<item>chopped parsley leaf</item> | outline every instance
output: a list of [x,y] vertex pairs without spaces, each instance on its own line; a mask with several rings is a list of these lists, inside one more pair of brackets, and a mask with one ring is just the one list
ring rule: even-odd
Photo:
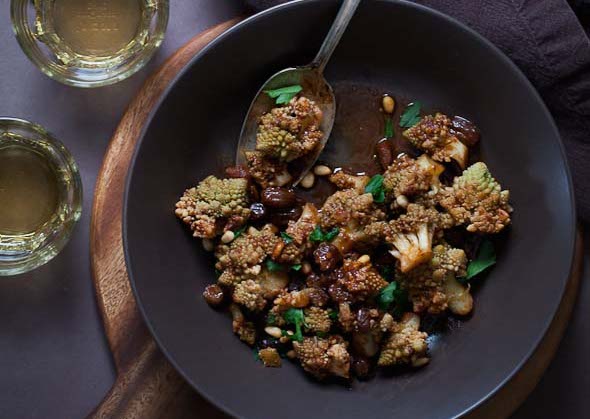
[[283,266],[280,264],[270,259],[267,259],[265,263],[267,268],[270,272],[274,272],[281,271],[283,270]]
[[391,118],[387,117],[385,121],[384,137],[387,138],[391,138],[395,135],[394,134],[393,122]]
[[382,289],[379,294],[377,299],[380,309],[387,310],[393,305],[393,312],[396,317],[400,316],[408,309],[409,303],[407,292],[399,287],[399,284],[395,281],[393,281]]
[[309,237],[310,241],[315,242],[328,242],[333,240],[339,233],[339,229],[336,227],[328,232],[324,233],[320,227],[316,225],[316,228],[312,232]]
[[399,124],[401,127],[408,128],[412,127],[417,124],[420,120],[421,103],[417,101],[407,106],[407,107],[402,114],[400,118],[400,122]]
[[387,280],[390,281],[394,278],[395,274],[395,270],[394,266],[388,265],[386,266],[381,266],[379,270],[382,277]]
[[291,338],[298,342],[302,342],[303,340],[302,327],[300,326],[304,325],[304,315],[302,309],[289,308],[283,315],[283,317],[288,324],[294,324],[296,329],[295,333]]
[[275,103],[279,105],[289,103],[291,99],[297,95],[297,94],[303,90],[302,86],[298,85],[292,85],[281,88],[269,90],[264,91],[270,98],[275,99]]
[[493,243],[489,240],[484,240],[481,244],[478,250],[476,257],[471,261],[469,263],[467,267],[467,275],[462,278],[457,278],[462,282],[466,282],[495,264],[496,262],[496,256],[494,247]]
[[374,202],[379,203],[383,203],[385,199],[385,194],[383,186],[383,182],[384,178],[381,174],[376,174],[378,175],[373,176],[365,188],[365,193],[371,193],[373,196]]
[[280,235],[283,240],[286,243],[284,244],[289,244],[293,242],[293,238],[285,232],[281,232]]
[[247,227],[247,225],[245,225],[243,226],[234,232],[234,239],[239,237],[239,236],[243,234]]

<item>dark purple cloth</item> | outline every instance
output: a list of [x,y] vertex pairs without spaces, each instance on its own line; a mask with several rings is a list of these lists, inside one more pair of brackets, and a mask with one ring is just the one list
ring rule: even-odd
[[[540,93],[555,119],[565,146],[573,177],[579,216],[583,222],[590,223],[590,40],[573,11],[566,0],[419,0],[415,2],[431,7],[456,18],[474,29],[494,43],[516,63]],[[286,0],[244,0],[257,11],[273,5],[286,2]]]

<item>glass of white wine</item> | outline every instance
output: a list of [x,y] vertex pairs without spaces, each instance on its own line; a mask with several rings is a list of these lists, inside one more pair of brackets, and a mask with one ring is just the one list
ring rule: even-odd
[[31,270],[47,262],[60,252],[69,239],[75,225],[81,215],[82,187],[77,165],[65,147],[42,127],[20,119],[0,118],[0,276],[14,275]]
[[11,14],[13,27],[19,43],[26,54],[44,73],[63,83],[80,87],[97,87],[111,84],[124,79],[135,73],[147,63],[161,43],[167,26],[169,6],[168,0],[11,0]]

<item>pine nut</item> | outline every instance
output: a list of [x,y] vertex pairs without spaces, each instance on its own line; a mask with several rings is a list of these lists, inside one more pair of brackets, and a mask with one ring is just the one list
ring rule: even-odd
[[387,95],[383,97],[382,104],[384,111],[388,114],[392,114],[394,110],[395,106],[395,102],[393,98]]
[[318,176],[326,176],[331,174],[333,172],[332,171],[328,166],[322,165],[316,165],[314,169],[314,174]]
[[402,195],[399,195],[396,199],[397,204],[401,207],[404,208],[405,208],[408,206],[409,202],[406,196]]
[[312,188],[315,182],[315,176],[312,172],[308,172],[301,181],[300,183],[302,187],[308,189]]
[[233,241],[235,237],[235,233],[230,230],[228,230],[222,235],[221,240],[223,243],[227,244]]
[[278,339],[281,338],[282,334],[282,332],[280,328],[273,326],[269,326],[264,329],[267,334]]
[[362,255],[358,260],[358,262],[362,264],[366,264],[370,262],[370,256],[365,254],[366,255]]

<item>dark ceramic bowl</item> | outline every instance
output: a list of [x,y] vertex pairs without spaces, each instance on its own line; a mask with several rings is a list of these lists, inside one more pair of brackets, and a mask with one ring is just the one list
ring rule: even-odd
[[183,189],[211,173],[221,173],[224,166],[232,162],[241,124],[252,98],[266,78],[281,68],[310,62],[337,11],[337,1],[318,0],[292,3],[259,14],[234,27],[196,56],[171,86],[151,118],[136,152],[128,180],[124,221],[124,235],[127,263],[135,294],[146,321],[164,353],[193,387],[216,405],[236,417],[285,419],[316,418],[450,418],[469,412],[491,396],[523,365],[543,336],[558,307],[569,273],[573,254],[575,218],[571,184],[558,132],[543,102],[520,71],[495,47],[471,30],[440,13],[410,3],[378,0],[363,2],[328,67],[327,78],[333,82],[343,81],[370,85],[476,121],[483,134],[482,153],[497,178],[510,189],[515,215],[497,264],[476,290],[474,315],[454,329],[436,335],[431,343],[432,363],[414,372],[378,376],[369,382],[354,382],[351,389],[338,385],[319,384],[307,378],[300,368],[288,362],[280,369],[263,368],[250,349],[233,336],[229,316],[211,309],[200,296],[205,286],[215,281],[211,258],[173,215],[173,206]]

